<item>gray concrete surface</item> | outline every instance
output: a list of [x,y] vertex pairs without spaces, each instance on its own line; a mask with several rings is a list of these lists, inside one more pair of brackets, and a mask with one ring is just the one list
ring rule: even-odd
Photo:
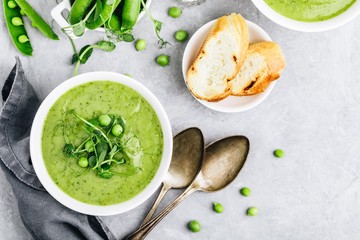
[[[231,186],[217,193],[196,193],[180,205],[149,235],[148,239],[251,239],[302,240],[307,239],[346,240],[359,239],[360,233],[360,179],[360,93],[360,17],[338,29],[322,33],[301,33],[282,28],[269,20],[259,12],[249,0],[209,0],[200,6],[184,9],[181,19],[171,19],[166,14],[168,6],[179,5],[173,0],[162,1],[154,0],[151,10],[156,17],[164,22],[163,35],[173,42],[173,46],[163,50],[158,49],[150,20],[143,18],[136,27],[135,36],[146,39],[148,44],[146,51],[136,52],[132,44],[121,43],[113,53],[96,52],[86,65],[81,66],[80,72],[103,70],[130,74],[154,93],[165,107],[171,122],[174,134],[187,127],[196,126],[203,130],[207,142],[233,134],[247,135],[251,142],[251,150],[247,162],[240,175]],[[287,60],[287,68],[268,99],[253,110],[236,114],[227,114],[215,112],[200,105],[188,92],[181,74],[181,59],[186,43],[175,43],[172,37],[177,29],[186,29],[192,34],[206,22],[231,12],[239,12],[262,27],[276,41],[281,45]],[[49,41],[34,29],[28,27],[34,50],[34,57],[21,57],[27,76],[42,99],[53,89],[72,75],[73,67],[69,64],[72,51],[70,44],[64,35],[60,34],[58,26],[54,23],[55,31],[61,35],[61,41]],[[21,223],[14,197],[4,175],[0,171],[0,233],[3,240],[32,238]],[[150,200],[131,212],[103,219],[118,237],[125,236],[137,227],[152,201]],[[11,43],[5,27],[2,13],[0,13],[0,86],[14,64],[14,57],[18,55]],[[42,1],[28,0],[50,21],[50,11],[57,3],[53,0]],[[103,34],[91,32],[75,42],[78,47],[101,40]],[[162,53],[171,55],[171,65],[164,68],[156,65],[153,58]],[[198,219],[204,228],[194,235],[185,228],[190,219]],[[210,207],[213,201],[221,202],[226,208],[223,214],[215,214]],[[245,212],[249,206],[256,206],[260,209],[258,217],[246,217]],[[253,194],[247,198],[240,196],[239,189],[244,186],[251,187]],[[286,155],[283,159],[273,158],[272,151],[277,148],[285,149]],[[162,206],[176,196],[180,191],[174,191],[167,196]]]

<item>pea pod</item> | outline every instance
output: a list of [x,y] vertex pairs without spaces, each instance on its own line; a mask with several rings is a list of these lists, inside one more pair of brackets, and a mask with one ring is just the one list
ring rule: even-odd
[[140,11],[141,4],[141,0],[125,0],[122,15],[122,28],[125,29],[132,29],[135,24],[136,24]]
[[115,0],[113,3],[109,4],[105,3],[102,11],[99,18],[92,22],[87,22],[86,25],[87,28],[92,30],[100,27],[110,18],[114,11],[117,7],[120,4],[121,0]]
[[18,7],[10,8],[8,5],[9,0],[3,0],[4,14],[7,27],[13,42],[15,46],[22,54],[26,55],[31,56],[33,50],[29,40],[28,41],[21,43],[19,40],[20,36],[27,36],[27,33],[25,28],[24,25],[14,26],[12,23],[12,19],[15,18],[22,18],[22,16],[20,13],[20,8]]
[[54,33],[52,29],[43,19],[26,1],[27,0],[15,0],[15,1],[17,4],[25,14],[31,21],[34,26],[45,36],[51,39],[55,40],[59,40],[58,36]]
[[75,1],[72,6],[69,15],[69,19],[68,19],[71,25],[78,23],[85,17],[87,9],[90,7],[93,2],[93,0],[75,0]]
[[121,28],[121,22],[117,15],[112,15],[108,21],[108,23],[107,23],[109,28],[114,31],[122,29]]

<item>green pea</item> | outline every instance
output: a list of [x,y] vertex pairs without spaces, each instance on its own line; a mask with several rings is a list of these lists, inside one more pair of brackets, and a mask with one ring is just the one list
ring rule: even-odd
[[25,14],[26,13],[22,10],[20,10],[20,14],[24,16]]
[[90,140],[85,143],[85,148],[87,152],[93,152],[94,150],[94,145],[93,141]]
[[14,17],[11,19],[11,23],[15,26],[19,26],[24,25],[24,24],[21,18],[19,17]]
[[247,215],[250,216],[256,216],[258,213],[258,208],[254,207],[251,207],[247,209]]
[[7,4],[8,6],[8,7],[12,9],[16,7],[17,7],[17,5],[15,1],[10,0],[10,2],[9,0]]
[[170,57],[168,55],[162,54],[163,55],[159,55],[156,59],[156,62],[161,66],[167,66],[169,63]]
[[123,131],[123,127],[122,129],[121,125],[117,124],[113,126],[111,132],[114,136],[119,136]]
[[86,168],[87,167],[89,163],[88,164],[88,159],[85,157],[80,157],[80,159],[78,161],[78,165],[83,168]]
[[182,30],[178,30],[175,34],[175,38],[177,41],[182,42],[188,39],[189,35],[186,31]]
[[177,18],[181,16],[182,12],[182,10],[180,8],[176,7],[170,7],[168,10],[168,15],[173,18]]
[[201,229],[201,225],[197,220],[193,220],[188,223],[188,228],[189,226],[190,231],[195,232],[199,232]]
[[278,150],[275,150],[273,154],[274,154],[274,156],[278,158],[282,158],[284,155],[284,151],[280,149],[276,149]]
[[18,37],[18,41],[21,43],[24,43],[29,42],[29,38],[25,35],[21,35]]
[[137,40],[137,41],[135,45],[135,47],[137,51],[141,51],[145,49],[146,47],[146,41],[144,39],[141,39]]
[[250,196],[251,192],[250,188],[246,187],[245,187],[241,189],[240,188],[240,193],[244,196],[246,197]]
[[108,126],[111,122],[111,119],[109,115],[101,115],[98,117],[98,121],[100,125],[104,127]]
[[224,209],[223,205],[217,202],[214,202],[213,204],[213,208],[216,213],[221,213],[225,210]]

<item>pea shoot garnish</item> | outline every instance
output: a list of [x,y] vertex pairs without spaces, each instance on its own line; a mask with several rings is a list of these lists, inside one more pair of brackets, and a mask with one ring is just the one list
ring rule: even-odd
[[[78,166],[84,168],[95,171],[99,177],[106,179],[110,178],[117,174],[124,175],[132,175],[136,173],[140,170],[140,163],[142,154],[142,150],[138,138],[128,130],[126,132],[125,119],[119,116],[104,114],[88,120],[71,111],[67,114],[74,116],[77,121],[76,126],[83,125],[87,136],[81,139],[79,146],[69,142],[69,137],[64,135],[66,143],[63,148],[63,152],[66,157],[76,159]],[[121,166],[121,168],[117,168],[116,166]]]

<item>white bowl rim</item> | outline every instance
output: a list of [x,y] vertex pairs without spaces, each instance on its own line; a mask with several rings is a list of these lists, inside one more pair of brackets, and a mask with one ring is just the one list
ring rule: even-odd
[[[118,73],[97,71],[99,72],[90,72],[78,75],[67,80],[56,87],[45,99],[40,106],[35,116],[31,130],[30,137],[30,153],[34,169],[40,181],[49,194],[53,196],[58,202],[75,211],[89,215],[102,216],[106,216],[113,215],[128,211],[138,206],[149,198],[157,189],[165,177],[170,164],[172,153],[172,132],[170,122],[164,109],[153,93],[140,83],[129,77]],[[148,101],[156,113],[159,119],[163,133],[163,138],[164,142],[162,158],[156,174],[150,183],[146,186],[144,190],[134,197],[124,202],[115,205],[101,206],[93,205],[81,202],[71,197],[61,190],[53,181],[48,172],[44,163],[42,152],[41,142],[43,126],[49,110],[58,99],[65,93],[76,86],[93,81],[110,81],[122,84],[131,88],[136,91]]]
[[261,12],[268,18],[279,25],[287,28],[292,30],[304,32],[318,32],[327,31],[341,26],[347,23],[353,19],[360,14],[360,1],[358,0],[348,9],[344,12],[339,15],[334,17],[327,20],[315,22],[304,22],[291,19],[282,15],[274,10],[263,0],[252,0],[253,4],[257,7],[257,9]]
[[[264,92],[251,96],[241,96],[243,97],[235,96],[230,96],[218,102],[210,102],[203,100],[201,100],[192,95],[196,100],[206,107],[219,112],[230,113],[234,113],[243,112],[251,109],[255,107],[261,103],[269,96],[275,85],[277,81],[273,81]],[[182,64],[182,70],[183,78],[187,87],[186,78],[186,74],[188,70],[187,66],[191,60],[189,56],[191,55],[191,48],[195,45],[199,35],[204,34],[204,32],[214,24],[217,18],[206,23],[197,30],[193,35],[189,41],[186,47],[183,55]],[[262,41],[272,41],[271,37],[258,25],[248,20],[246,20],[248,27],[262,36]],[[238,106],[234,107],[225,107],[218,104],[222,102],[230,100],[238,101],[236,100],[241,98],[248,98],[248,99],[252,98],[251,103]]]

